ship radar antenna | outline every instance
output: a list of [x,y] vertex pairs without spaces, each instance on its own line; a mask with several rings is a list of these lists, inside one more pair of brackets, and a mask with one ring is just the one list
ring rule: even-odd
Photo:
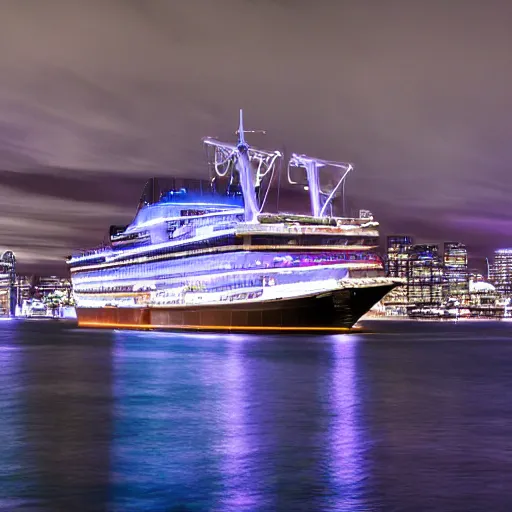
[[247,145],[245,139],[245,134],[243,124],[243,109],[240,109],[239,118],[238,139],[238,148],[240,149],[244,148],[247,149]]
[[239,127],[235,134],[238,135],[238,149],[243,148],[247,148],[247,150],[249,146],[245,139],[245,133],[253,133],[266,134],[266,130],[245,130],[243,124],[243,109],[240,109],[239,122]]

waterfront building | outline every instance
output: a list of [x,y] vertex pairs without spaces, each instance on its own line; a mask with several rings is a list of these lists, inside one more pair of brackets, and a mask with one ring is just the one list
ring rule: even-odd
[[34,295],[40,298],[44,298],[51,294],[58,293],[65,296],[69,300],[71,297],[71,283],[69,279],[53,276],[35,276],[33,284],[34,290]]
[[408,288],[406,284],[409,271],[409,265],[410,253],[413,243],[413,238],[408,235],[396,235],[387,237],[386,264],[387,277],[400,278],[404,280],[404,284],[394,289],[384,298],[383,303],[386,311],[386,315],[393,316],[407,314],[408,298]]
[[488,281],[488,277],[487,280],[480,272],[472,270],[472,271],[469,272],[469,277],[468,279],[470,283],[473,282],[486,282]]
[[14,253],[11,251],[4,251],[0,257],[0,316],[14,316],[15,312],[16,300],[15,282],[16,278],[16,259]]
[[497,305],[499,301],[499,295],[493,285],[482,280],[469,280],[469,286],[470,304],[471,304],[474,316],[496,316]]
[[512,249],[509,248],[505,249],[499,249],[495,251],[493,264],[490,269],[490,279],[499,294],[507,296],[512,296]]
[[512,249],[500,249],[495,252],[494,262],[490,267],[488,280],[481,274],[468,270],[468,255],[466,246],[459,242],[445,242],[442,256],[437,245],[424,244],[414,245],[411,235],[388,236],[386,256],[386,268],[388,276],[403,279],[406,284],[395,289],[383,299],[382,304],[386,316],[399,316],[403,315],[439,317],[461,314],[487,318],[509,316],[512,309]]
[[24,302],[32,298],[33,293],[33,289],[34,275],[19,275],[19,273],[16,277],[17,307],[21,307]]
[[461,302],[467,302],[469,297],[469,285],[468,262],[467,248],[464,244],[457,242],[444,242],[444,255],[443,262],[444,264],[443,295],[446,300],[451,299],[455,299]]
[[440,306],[442,302],[443,269],[442,261],[439,254],[438,246],[431,244],[420,244],[411,246],[410,252],[407,279],[407,294],[408,304],[421,307],[424,306]]
[[388,276],[393,277],[406,278],[408,274],[409,261],[409,257],[413,242],[413,237],[406,235],[401,235],[399,236],[388,236],[387,241],[386,266]]
[[40,317],[53,316],[60,316],[71,317],[74,304],[72,293],[70,280],[53,276],[21,275],[15,275],[15,312],[16,316],[29,317],[42,316]]
[[55,276],[23,275],[17,274],[15,280],[15,284],[17,300],[16,302],[19,307],[24,302],[32,299],[45,300],[47,296],[56,292],[60,295],[66,298],[67,302],[71,299],[72,293],[70,280],[66,278],[62,278]]
[[71,283],[69,279],[62,278],[55,276],[34,276],[33,285],[32,299],[27,309],[33,317],[35,313],[44,311],[44,316],[62,316],[63,309],[72,308],[74,304],[72,296]]

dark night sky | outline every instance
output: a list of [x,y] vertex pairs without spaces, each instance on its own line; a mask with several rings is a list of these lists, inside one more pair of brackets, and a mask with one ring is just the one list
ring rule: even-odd
[[483,257],[495,247],[512,245],[512,217],[509,204],[512,191],[510,135],[512,131],[512,1],[449,0],[386,1],[320,0],[3,0],[0,21],[0,168],[0,244],[15,251],[24,267],[44,265],[64,273],[63,257],[75,249],[99,244],[111,223],[130,222],[145,180],[153,175],[202,174],[206,169],[200,138],[206,135],[232,137],[239,107],[244,108],[247,127],[268,129],[265,145],[356,163],[356,171],[346,184],[351,204],[374,211],[385,233],[412,232],[420,242],[456,239],[467,243],[474,256]]

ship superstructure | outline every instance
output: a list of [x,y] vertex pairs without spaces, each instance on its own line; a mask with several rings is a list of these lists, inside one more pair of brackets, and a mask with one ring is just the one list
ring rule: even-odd
[[[241,112],[237,143],[233,145],[208,138],[203,141],[212,155],[212,177],[208,180],[178,179],[149,181],[144,190],[136,216],[129,226],[111,226],[109,246],[74,255],[67,260],[70,267],[79,323],[85,326],[118,326],[142,328],[254,330],[263,329],[337,329],[350,327],[397,283],[383,276],[383,265],[375,251],[378,243],[378,224],[368,214],[365,219],[333,216],[333,201],[352,168],[351,164],[316,159],[303,155],[292,154],[286,165],[287,186],[297,186],[309,196],[310,214],[270,212],[264,210],[277,174],[284,172],[282,152],[253,149],[246,143]],[[335,174],[326,187],[321,178],[321,169],[333,169]]]

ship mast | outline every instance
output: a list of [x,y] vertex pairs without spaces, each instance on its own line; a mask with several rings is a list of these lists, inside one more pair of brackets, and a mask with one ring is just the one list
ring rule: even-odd
[[[288,165],[288,180],[290,184],[298,184],[290,178],[290,167],[303,167],[306,171],[311,207],[311,213],[313,217],[324,217],[326,209],[331,203],[337,191],[343,183],[350,171],[353,170],[353,165],[349,163],[340,162],[318,159],[304,155],[300,155],[293,153]],[[341,170],[339,179],[336,184],[330,192],[325,193],[321,190],[320,181],[320,169],[329,167]],[[325,201],[322,205],[322,196],[327,196]]]
[[257,217],[259,210],[256,192],[256,180],[250,162],[248,153],[249,147],[245,140],[243,125],[243,112],[241,108],[240,111],[237,150],[238,154],[237,165],[240,174],[240,178],[244,199],[244,204],[245,222],[253,222]]
[[[202,139],[207,146],[213,146],[215,150],[215,171],[218,176],[223,176],[226,174],[220,170],[221,166],[229,161],[234,161],[240,176],[240,183],[244,200],[244,214],[246,222],[255,222],[264,205],[266,197],[260,206],[255,188],[259,187],[264,177],[268,174],[274,172],[277,159],[283,155],[278,151],[268,151],[252,148],[248,144],[245,139],[245,133],[266,132],[253,130],[244,130],[243,121],[243,112],[240,108],[239,126],[237,131],[238,139],[237,145],[221,142],[211,138]],[[256,169],[252,168],[255,162],[257,165]]]
[[[271,184],[277,160],[283,156],[279,151],[269,151],[251,148],[245,140],[245,134],[260,132],[244,130],[243,121],[243,111],[240,109],[239,127],[237,131],[238,141],[236,145],[222,142],[211,138],[205,138],[203,143],[214,148],[215,153],[214,162],[215,173],[222,178],[228,172],[229,166],[222,170],[229,162],[234,163],[240,176],[240,184],[244,200],[245,222],[256,222],[258,214],[262,211],[268,194],[269,186],[261,204],[259,204],[257,191],[266,175],[272,173],[270,177]],[[288,163],[288,182],[295,186],[298,182],[291,180],[290,171],[293,167],[305,168],[310,199],[312,216],[319,218],[324,216],[336,193],[343,184],[349,172],[353,169],[353,164],[320,159],[293,153]],[[320,171],[328,168],[334,169],[339,173],[338,180],[333,188],[328,191],[323,191],[320,182]]]

